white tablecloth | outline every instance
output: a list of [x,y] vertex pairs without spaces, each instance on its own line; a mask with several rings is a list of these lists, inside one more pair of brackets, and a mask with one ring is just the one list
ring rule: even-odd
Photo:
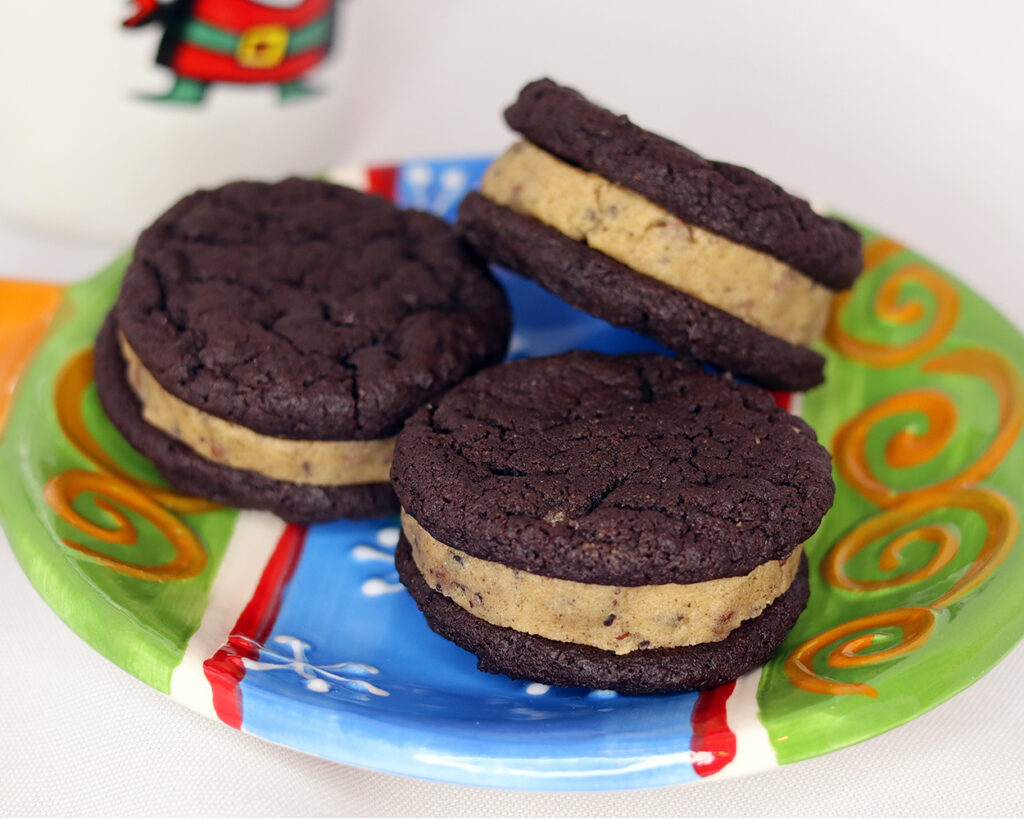
[[[409,0],[384,4],[361,0],[348,8],[339,63],[364,78],[363,90],[353,94],[342,162],[496,151],[510,140],[498,112],[525,80],[546,74],[581,88],[646,125],[714,156],[745,164],[888,231],[958,274],[1024,328],[1022,193],[1024,189],[1024,61],[1019,39],[1024,30],[1024,4],[1009,2],[770,3],[564,2],[533,0],[488,3]],[[908,724],[853,748],[771,772],[739,779],[633,793],[547,794],[488,791],[415,781],[336,765],[263,742],[197,716],[114,667],[71,633],[37,596],[0,536],[0,814],[449,815],[1024,815],[1024,697],[1024,645],[966,691]],[[0,219],[0,275],[69,282],[88,276],[129,240],[75,240]]]

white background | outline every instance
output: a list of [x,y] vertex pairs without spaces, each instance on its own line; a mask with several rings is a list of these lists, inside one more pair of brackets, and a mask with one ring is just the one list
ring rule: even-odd
[[[347,83],[337,162],[384,161],[403,157],[495,152],[511,140],[499,114],[525,80],[551,76],[712,157],[738,162],[885,230],[953,270],[1024,328],[1022,196],[1024,189],[1024,4],[1012,2],[685,2],[526,0],[354,0],[346,10],[338,56],[322,77]],[[845,751],[761,775],[655,791],[597,795],[520,794],[423,783],[339,766],[270,745],[194,715],[120,671],[83,644],[48,610],[23,576],[8,548],[0,547],[0,814],[361,814],[436,814],[977,815],[1024,814],[1024,646],[960,696],[900,728]],[[0,217],[0,275],[68,282],[85,278],[131,240],[134,224],[117,237],[73,239]],[[229,99],[235,89],[223,88],[207,104]],[[75,151],[74,129],[68,128],[67,150]],[[115,24],[123,8],[110,3]]]

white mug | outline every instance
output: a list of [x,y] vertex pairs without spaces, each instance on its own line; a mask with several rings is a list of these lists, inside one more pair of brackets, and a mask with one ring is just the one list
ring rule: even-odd
[[116,239],[129,238],[185,192],[239,178],[275,179],[290,173],[317,173],[339,160],[352,124],[345,120],[345,98],[354,86],[341,44],[340,0],[134,0],[120,4],[61,0],[4,0],[0,31],[0,210],[10,218],[78,235]]

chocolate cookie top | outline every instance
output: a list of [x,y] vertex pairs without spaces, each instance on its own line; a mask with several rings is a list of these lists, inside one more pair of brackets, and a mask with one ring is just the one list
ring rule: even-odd
[[504,293],[484,265],[455,236],[449,226],[427,213],[399,210],[382,199],[328,183],[294,178],[275,184],[242,182],[186,196],[139,237],[116,307],[117,325],[144,365],[168,392],[204,411],[268,435],[296,439],[369,439],[390,436],[417,407],[478,369],[503,357],[511,322]]
[[695,364],[651,354],[616,356],[576,351],[557,356],[521,360],[485,370],[413,415],[398,438],[391,472],[394,488],[405,510],[440,542],[471,555],[546,576],[605,585],[688,583],[746,574],[765,561],[784,558],[814,531],[834,498],[829,456],[806,423],[779,408],[765,391],[704,373]]
[[775,257],[827,287],[838,290],[850,287],[862,268],[860,234],[843,222],[817,215],[806,201],[792,195],[771,181],[743,167],[705,159],[681,145],[636,126],[628,118],[596,106],[576,91],[544,78],[524,86],[517,101],[504,112],[507,123],[537,145],[571,163],[631,189],[688,222]]

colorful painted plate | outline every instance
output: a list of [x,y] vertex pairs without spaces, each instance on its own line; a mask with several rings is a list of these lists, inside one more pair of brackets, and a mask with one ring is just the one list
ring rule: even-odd
[[[63,290],[38,284],[0,283],[0,511],[9,539],[28,577],[53,609],[88,643],[132,674],[187,705],[252,734],[352,765],[451,782],[516,788],[589,790],[667,785],[767,768],[825,753],[887,731],[954,695],[990,669],[1024,635],[1024,555],[1019,547],[1019,505],[1024,496],[1024,447],[1020,443],[1024,341],[1011,325],[970,290],[913,252],[865,228],[868,273],[835,310],[826,341],[828,383],[803,397],[779,396],[813,425],[835,455],[838,489],[835,507],[807,548],[812,565],[812,602],[777,655],[763,670],[705,695],[642,697],[526,684],[478,672],[472,656],[430,632],[397,581],[391,559],[398,533],[395,519],[287,527],[269,515],[210,508],[166,489],[149,463],[130,448],[102,414],[91,381],[92,340],[115,296],[127,260],[120,259],[92,280]],[[501,273],[516,312],[512,356],[537,355],[579,346],[614,351],[657,349],[655,344],[577,312],[531,284]],[[456,202],[478,179],[486,160],[461,160],[342,172],[337,177],[451,217]]]

